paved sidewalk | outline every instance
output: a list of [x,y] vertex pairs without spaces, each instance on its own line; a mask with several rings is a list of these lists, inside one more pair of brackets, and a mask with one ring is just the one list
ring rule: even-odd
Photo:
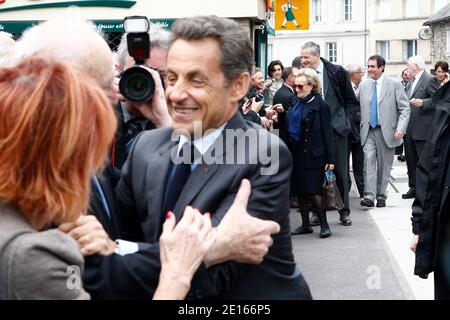
[[[299,266],[310,286],[314,299],[362,300],[421,299],[433,299],[433,285],[432,276],[427,281],[413,275],[414,255],[409,249],[409,243],[412,237],[410,218],[412,200],[403,200],[400,195],[408,190],[405,164],[395,162],[392,172],[395,187],[400,193],[396,193],[393,187],[389,185],[388,192],[387,207],[368,209],[360,206],[360,200],[353,188],[350,195],[353,226],[346,227],[339,224],[338,213],[334,211],[328,213],[328,219],[333,236],[326,239],[319,239],[320,227],[314,227],[314,234],[292,236],[295,257]],[[291,213],[291,229],[297,227],[300,221],[299,214],[292,208]]]

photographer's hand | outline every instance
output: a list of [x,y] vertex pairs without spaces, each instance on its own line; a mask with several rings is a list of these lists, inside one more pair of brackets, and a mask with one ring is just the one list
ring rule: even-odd
[[169,114],[165,96],[164,90],[159,73],[155,69],[148,69],[152,76],[154,80],[155,84],[155,89],[153,98],[149,102],[138,104],[133,104],[134,107],[141,112],[143,116],[151,121],[157,128],[168,127],[172,125],[172,120]]

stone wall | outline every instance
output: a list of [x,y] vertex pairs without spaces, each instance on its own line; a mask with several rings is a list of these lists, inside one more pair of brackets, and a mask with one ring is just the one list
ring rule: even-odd
[[434,34],[431,45],[431,59],[433,67],[435,63],[440,60],[444,60],[447,61],[449,57],[450,52],[447,52],[447,29],[450,29],[450,20],[443,22],[437,23],[431,26]]

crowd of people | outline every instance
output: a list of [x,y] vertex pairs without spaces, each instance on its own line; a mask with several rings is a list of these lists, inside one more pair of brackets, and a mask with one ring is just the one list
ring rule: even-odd
[[[436,62],[434,77],[426,71],[422,56],[410,57],[400,80],[385,75],[386,61],[379,54],[369,57],[366,68],[356,64],[341,67],[321,57],[320,46],[312,41],[304,44],[290,67],[275,59],[268,66],[266,80],[263,71],[254,67],[252,45],[244,30],[234,21],[209,15],[176,20],[170,32],[151,24],[149,58],[144,61],[156,85],[152,99],[138,103],[125,100],[117,85],[120,75],[134,65],[124,34],[117,52],[113,54],[103,37],[90,22],[73,19],[47,21],[28,29],[16,42],[7,33],[0,33],[0,299],[312,299],[311,292],[293,257],[291,236],[313,233],[313,225],[320,225],[320,239],[332,236],[323,199],[324,172],[333,170],[343,206],[338,210],[341,225],[351,227],[349,192],[351,185],[349,169],[350,158],[362,207],[385,207],[390,173],[396,152],[404,145],[410,189],[402,198],[414,198],[412,216],[414,237],[410,248],[416,252],[416,274],[424,278],[434,270],[436,299],[450,299],[448,252],[450,247],[449,204],[449,139],[448,63],[443,61]],[[288,211],[294,202],[301,216],[301,225],[291,230]],[[69,270],[79,270],[75,278],[68,276]]]

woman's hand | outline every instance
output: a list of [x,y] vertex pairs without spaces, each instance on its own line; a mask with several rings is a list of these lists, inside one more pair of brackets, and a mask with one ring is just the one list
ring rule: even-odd
[[189,206],[185,209],[183,217],[176,226],[176,219],[173,213],[169,212],[166,217],[166,221],[163,226],[163,231],[160,240],[161,271],[158,287],[153,298],[156,299],[183,299],[189,290],[192,278],[206,254],[213,244],[215,239],[215,229],[212,228],[210,214],[201,215],[199,211]]
[[325,171],[330,170],[334,170],[334,166],[335,168],[334,164],[326,164],[325,167]]

